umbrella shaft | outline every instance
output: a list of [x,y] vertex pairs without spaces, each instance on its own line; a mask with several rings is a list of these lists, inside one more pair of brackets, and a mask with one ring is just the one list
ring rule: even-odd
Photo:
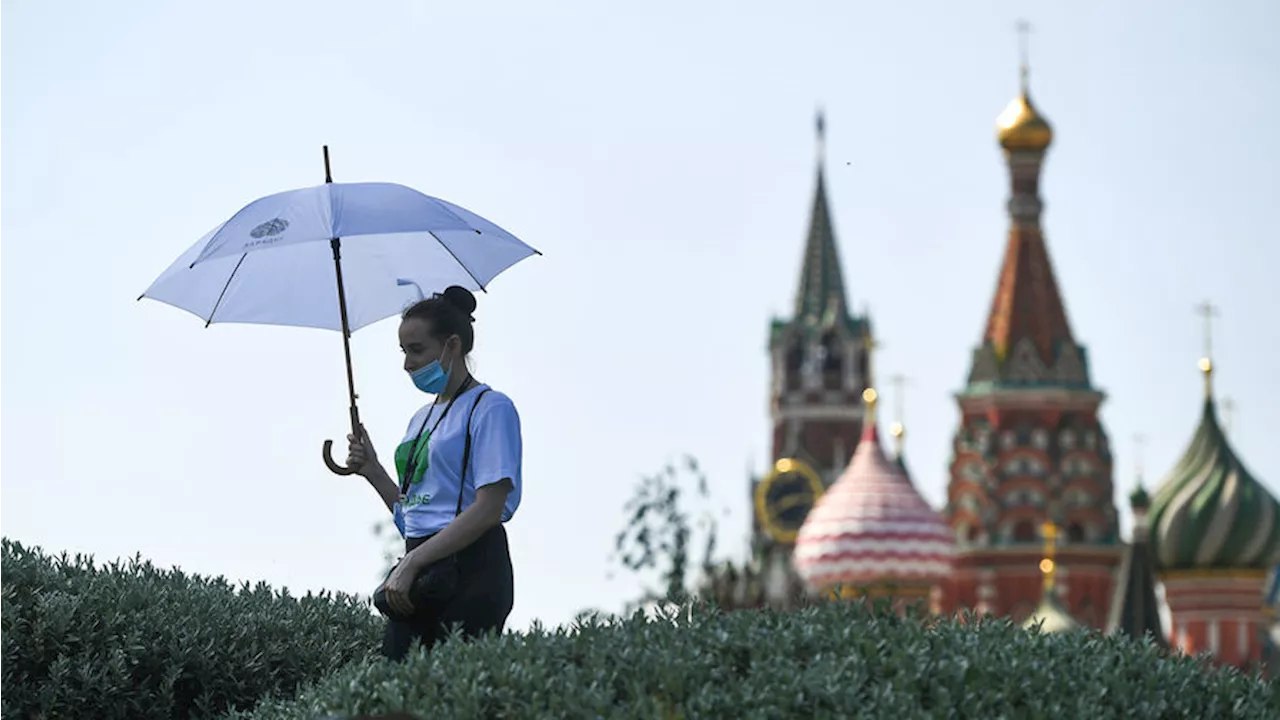
[[350,347],[350,328],[342,272],[340,239],[335,237],[331,240],[336,276],[346,371],[350,405],[350,416],[352,427],[352,435],[358,438],[360,434],[360,424],[357,406],[357,397],[354,386],[354,381]]

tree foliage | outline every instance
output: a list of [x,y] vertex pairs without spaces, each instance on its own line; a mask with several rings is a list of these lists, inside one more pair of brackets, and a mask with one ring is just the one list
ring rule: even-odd
[[661,587],[646,589],[639,599],[629,604],[628,611],[640,605],[656,603],[685,603],[693,596],[690,572],[693,568],[694,537],[699,534],[703,535],[702,552],[697,568],[706,574],[711,570],[717,545],[719,525],[713,512],[707,478],[695,457],[686,454],[679,462],[668,463],[661,471],[641,478],[633,495],[624,506],[626,525],[615,537],[613,557],[627,570],[640,574],[657,573]]

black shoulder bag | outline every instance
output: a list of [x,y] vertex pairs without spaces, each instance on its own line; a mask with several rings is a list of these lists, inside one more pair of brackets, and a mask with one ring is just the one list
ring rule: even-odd
[[[430,564],[416,576],[410,588],[409,599],[417,614],[425,608],[436,606],[453,597],[459,589],[460,573],[456,553]],[[485,388],[477,396],[470,411],[466,425],[459,491],[455,514],[455,518],[461,513],[471,447],[471,422],[480,401],[489,388]],[[400,619],[390,606],[386,599],[385,583],[397,566],[393,567],[374,594],[373,602],[376,609],[385,616]]]

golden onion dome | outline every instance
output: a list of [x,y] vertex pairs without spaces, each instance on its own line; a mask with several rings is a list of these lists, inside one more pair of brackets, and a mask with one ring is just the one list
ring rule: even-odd
[[1008,150],[1034,150],[1043,151],[1051,144],[1053,135],[1051,127],[1048,122],[1035,108],[1030,99],[1029,94],[1024,87],[1017,97],[1012,100],[997,119],[997,135],[1001,146]]

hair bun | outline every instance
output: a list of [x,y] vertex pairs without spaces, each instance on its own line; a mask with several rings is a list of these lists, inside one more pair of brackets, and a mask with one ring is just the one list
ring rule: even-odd
[[474,322],[473,313],[477,306],[476,300],[473,294],[465,288],[460,286],[450,286],[442,293],[442,297],[446,303],[459,310],[472,322]]

